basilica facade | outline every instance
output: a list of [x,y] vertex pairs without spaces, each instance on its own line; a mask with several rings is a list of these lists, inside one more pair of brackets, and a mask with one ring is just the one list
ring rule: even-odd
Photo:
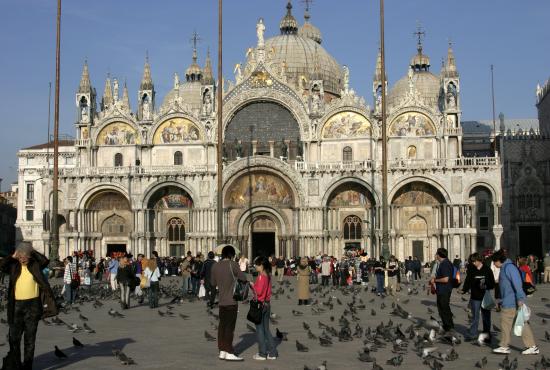
[[[289,256],[325,254],[341,256],[347,248],[361,248],[376,257],[380,254],[382,237],[381,212],[382,195],[381,72],[380,55],[375,63],[370,104],[352,90],[352,73],[323,48],[321,33],[306,13],[301,26],[294,16],[289,2],[277,35],[270,37],[261,18],[256,25],[257,43],[246,51],[244,63],[234,66],[235,81],[215,82],[209,55],[201,68],[196,50],[182,80],[176,73],[172,88],[161,101],[156,93],[148,59],[145,64],[135,109],[131,109],[129,91],[115,79],[107,78],[100,102],[85,63],[76,96],[76,141],[62,147],[59,190],[61,257],[76,251],[92,250],[97,257],[121,250],[147,254],[156,249],[161,256],[210,251],[216,244],[216,172],[217,130],[223,130],[223,203],[224,235],[246,255],[271,254]],[[466,158],[462,154],[461,103],[460,78],[452,48],[448,48],[446,61],[438,74],[432,72],[429,60],[420,41],[409,63],[403,63],[403,77],[388,90],[387,99],[389,239],[391,253],[401,259],[414,255],[425,261],[431,260],[437,247],[447,247],[452,255],[466,256],[473,251],[499,247],[501,234],[501,168],[498,156]],[[51,172],[44,164],[50,157],[42,146],[19,151],[19,212],[17,225],[22,239],[31,240],[36,248],[47,252],[50,229]],[[217,122],[217,89],[222,89],[223,121]],[[32,188],[32,200],[26,191]]]

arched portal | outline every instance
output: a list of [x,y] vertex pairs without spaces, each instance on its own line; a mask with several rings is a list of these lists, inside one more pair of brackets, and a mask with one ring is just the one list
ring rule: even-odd
[[363,185],[356,182],[349,181],[341,184],[331,191],[327,198],[326,207],[326,221],[329,232],[327,243],[327,251],[330,255],[339,256],[346,250],[364,250],[372,256],[375,255],[375,245],[374,230],[376,226],[375,200],[371,192]]
[[100,235],[100,237],[90,241],[95,248],[100,248],[100,255],[117,256],[131,250],[131,240],[130,236],[133,231],[133,214],[128,199],[122,194],[115,190],[105,190],[97,193],[90,197],[85,204],[85,209],[82,214],[80,230],[91,235]]
[[192,209],[194,204],[193,200],[187,191],[175,185],[167,185],[157,189],[147,200],[146,208],[146,228],[150,237],[149,241],[152,250],[157,250],[159,254],[180,257],[185,254],[186,245],[188,240],[187,227],[190,223]]
[[[469,195],[469,204],[473,210],[472,225],[476,230],[476,247],[477,251],[482,252],[487,249],[494,249],[494,237],[492,232],[494,224],[494,211],[492,194],[490,190],[484,186],[479,185],[470,190]],[[527,189],[523,189],[524,194],[528,194]]]
[[420,181],[414,181],[406,184],[397,190],[391,202],[391,224],[396,233],[391,244],[392,254],[396,255],[400,261],[410,256],[416,257],[421,261],[428,261],[435,254],[441,234],[441,223],[442,205],[446,202],[443,196],[433,185]]

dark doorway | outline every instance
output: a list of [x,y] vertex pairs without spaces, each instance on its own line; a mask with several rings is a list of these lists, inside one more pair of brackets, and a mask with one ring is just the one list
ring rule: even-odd
[[423,262],[424,260],[424,256],[423,241],[419,240],[416,240],[412,241],[412,252],[413,252],[412,256],[418,258],[419,261]]
[[519,248],[521,256],[527,256],[532,254],[542,259],[542,231],[541,226],[519,226]]
[[111,257],[119,257],[125,254],[126,252],[126,244],[108,244],[107,247],[107,255]]
[[275,254],[275,232],[252,232],[252,257],[255,258],[258,256],[268,257]]
[[175,257],[183,257],[185,253],[184,252],[185,245],[183,244],[171,244],[170,247],[170,256]]

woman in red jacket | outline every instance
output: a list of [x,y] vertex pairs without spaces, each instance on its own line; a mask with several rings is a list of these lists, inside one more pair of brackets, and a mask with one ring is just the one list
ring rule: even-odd
[[255,293],[256,299],[262,303],[262,319],[260,323],[256,325],[256,330],[259,348],[259,352],[253,356],[253,359],[258,360],[273,360],[277,359],[278,355],[277,349],[274,343],[274,340],[269,328],[271,310],[270,309],[270,301],[272,293],[271,278],[271,264],[267,258],[261,256],[256,258],[254,262],[255,268],[258,273],[256,280],[251,286]]

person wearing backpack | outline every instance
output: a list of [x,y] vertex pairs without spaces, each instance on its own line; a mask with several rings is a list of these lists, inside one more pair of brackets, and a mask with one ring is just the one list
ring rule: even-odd
[[443,328],[445,334],[450,334],[454,329],[453,315],[450,306],[450,300],[453,288],[454,272],[454,267],[448,259],[448,251],[444,248],[438,248],[436,254],[436,258],[438,265],[435,275],[431,280],[430,284],[435,286],[437,306],[439,315],[441,319]]
[[[501,333],[500,346],[494,349],[492,353],[503,354],[510,354],[510,347],[511,333],[518,308],[519,310],[524,304],[526,297],[523,287],[520,271],[506,256],[502,250],[498,250],[492,256],[495,267],[500,269],[499,280],[499,286],[501,293]],[[525,322],[522,328],[521,336],[524,344],[527,348],[521,353],[525,355],[532,355],[539,354],[539,350],[535,342],[534,336],[529,324]]]

